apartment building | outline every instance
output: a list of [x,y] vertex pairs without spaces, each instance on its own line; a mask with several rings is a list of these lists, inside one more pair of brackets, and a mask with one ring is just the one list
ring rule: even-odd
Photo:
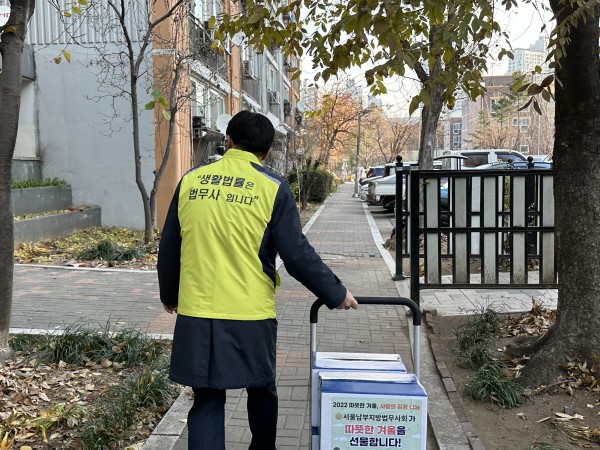
[[547,47],[548,43],[548,38],[544,36],[540,36],[536,42],[527,48],[517,48],[513,50],[514,58],[508,61],[508,73],[512,75],[515,71],[523,74],[532,72],[536,66],[542,67],[542,73],[545,74],[551,73],[551,70],[548,66],[549,62],[546,61],[548,53]]
[[[152,189],[154,173],[162,162],[169,134],[169,122],[163,119],[164,107],[156,106],[153,111],[144,109],[161,77],[174,78],[178,64],[183,64],[178,85],[180,92],[177,117],[171,135],[171,152],[157,192],[156,225],[162,225],[173,192],[181,176],[192,167],[207,163],[224,143],[224,128],[217,123],[218,116],[233,115],[244,108],[267,115],[276,126],[276,140],[272,157],[266,162],[275,170],[284,173],[289,150],[300,115],[297,106],[300,96],[299,80],[290,80],[289,69],[298,65],[297,61],[288,59],[275,47],[260,55],[244,42],[243,36],[228,40],[222,53],[212,48],[213,36],[207,25],[210,17],[235,10],[239,4],[230,0],[196,0],[185,14],[172,15],[157,28],[152,36],[148,57],[139,60],[138,105],[140,158],[136,161],[133,152],[130,91],[124,67],[129,62],[119,56],[127,49],[122,29],[105,27],[112,13],[105,2],[100,2],[97,9],[81,16],[64,17],[47,2],[37,3],[27,38],[31,49],[32,70],[24,72],[22,111],[15,166],[25,161],[28,167],[36,167],[40,177],[59,177],[71,184],[75,203],[101,205],[103,225],[142,228],[144,224],[143,206],[135,178],[135,164],[141,165],[142,180],[148,191]],[[128,3],[126,22],[132,49],[136,55],[144,44],[148,20],[165,14],[168,3],[152,2]],[[108,54],[117,64],[102,65]],[[69,51],[70,63],[65,60],[63,50]],[[294,17],[282,17],[283,22]]]
[[474,101],[465,98],[462,105],[461,142],[461,149],[490,148],[505,148],[515,150],[525,154],[547,154],[552,152],[554,129],[554,102],[540,102],[540,108],[543,114],[538,114],[530,104],[526,109],[521,109],[530,98],[523,96],[519,96],[512,92],[510,87],[513,82],[512,75],[487,76],[483,79],[486,87],[486,93]]

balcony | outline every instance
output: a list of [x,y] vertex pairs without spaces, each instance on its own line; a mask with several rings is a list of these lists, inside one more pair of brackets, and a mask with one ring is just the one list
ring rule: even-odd
[[244,77],[242,80],[242,90],[247,94],[258,102],[260,102],[261,87],[258,78],[248,78]]
[[222,77],[226,79],[227,76],[226,71],[225,60],[218,50],[210,47],[214,41],[212,32],[208,30],[208,23],[200,21],[192,15],[189,19],[190,27],[190,46],[189,53],[197,60],[202,62],[212,70]]

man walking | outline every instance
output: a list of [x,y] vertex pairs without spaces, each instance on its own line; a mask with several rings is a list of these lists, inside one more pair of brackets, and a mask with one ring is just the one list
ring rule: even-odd
[[227,127],[227,151],[222,159],[187,172],[179,183],[168,212],[159,248],[158,271],[161,300],[167,312],[178,312],[173,341],[170,376],[173,381],[193,387],[195,401],[188,415],[189,448],[195,450],[225,450],[224,409],[227,389],[246,388],[248,395],[248,417],[252,438],[249,450],[275,450],[278,406],[275,382],[276,332],[275,292],[280,282],[274,265],[278,253],[288,272],[331,308],[346,309],[357,308],[357,301],[321,259],[303,235],[295,201],[287,183],[260,164],[268,156],[275,134],[272,124],[265,115],[243,111],[233,117]]

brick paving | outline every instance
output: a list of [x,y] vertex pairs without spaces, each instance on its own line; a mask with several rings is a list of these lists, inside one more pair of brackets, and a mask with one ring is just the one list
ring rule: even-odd
[[[164,313],[159,300],[156,272],[77,269],[20,265],[15,267],[13,308],[11,318],[12,332],[64,329],[69,324],[89,321],[115,329],[134,326],[150,333],[169,336],[173,329],[175,316]],[[353,185],[345,183],[328,200],[306,234],[308,239],[326,262],[355,296],[397,297],[399,291],[408,292],[407,281],[399,283],[392,281],[389,268],[379,250],[371,229],[374,225],[374,219],[359,200],[352,197]],[[309,448],[309,312],[314,296],[288,274],[282,265],[279,270],[282,284],[277,294],[277,311],[279,322],[277,357],[277,381],[280,403],[277,446],[279,450],[303,450]],[[409,329],[404,307],[363,306],[357,311],[332,311],[322,308],[319,315],[318,340],[320,350],[352,352],[400,353],[411,371]],[[500,290],[488,291],[474,289],[461,291],[455,290],[422,291],[421,308],[437,309],[439,314],[450,314],[474,310],[473,306],[493,300],[514,309],[509,300],[517,294],[521,303],[517,308],[528,310],[531,305],[531,296],[540,296],[553,304],[556,292],[533,290],[514,293]],[[226,406],[227,450],[247,450],[250,439],[246,415],[246,399],[244,390],[230,390]],[[167,431],[157,437],[153,450],[187,450],[187,431],[180,420],[171,423],[158,425]],[[430,414],[435,414],[440,400],[433,401],[433,396],[439,396],[434,383],[439,380],[436,368],[424,360],[422,364],[422,378],[430,396]],[[184,417],[191,402],[182,395],[183,402],[178,401],[179,417]],[[454,450],[465,448],[466,439],[459,437],[456,444],[439,445]],[[446,411],[440,411],[440,423],[451,424]],[[428,449],[437,448],[432,436],[428,437]]]

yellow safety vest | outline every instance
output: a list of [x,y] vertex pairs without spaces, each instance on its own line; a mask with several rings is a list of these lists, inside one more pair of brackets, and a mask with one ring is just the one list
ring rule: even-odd
[[181,233],[181,243],[178,314],[196,317],[238,320],[261,320],[275,317],[275,291],[279,283],[279,278],[273,266],[275,256],[265,240],[268,236],[268,228],[281,180],[264,170],[258,158],[252,153],[230,148],[223,158],[211,164],[190,171],[181,179],[178,201],[178,215]]

